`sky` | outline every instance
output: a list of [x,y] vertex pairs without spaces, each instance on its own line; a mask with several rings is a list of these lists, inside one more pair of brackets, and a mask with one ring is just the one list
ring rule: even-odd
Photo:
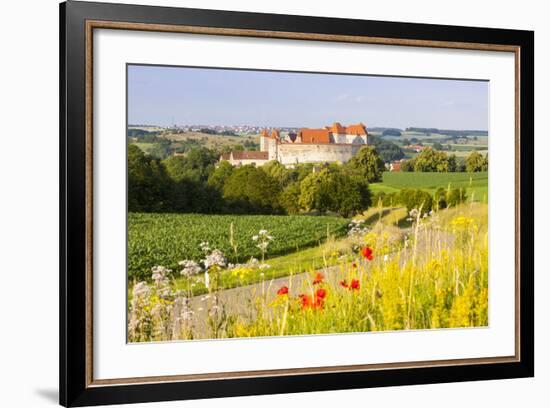
[[128,124],[155,125],[163,126],[200,124],[205,125],[254,125],[270,127],[323,127],[337,121],[344,125],[362,122],[369,127],[429,127],[443,129],[472,130],[488,130],[488,81],[478,81],[337,74],[308,73],[156,66],[128,65]]

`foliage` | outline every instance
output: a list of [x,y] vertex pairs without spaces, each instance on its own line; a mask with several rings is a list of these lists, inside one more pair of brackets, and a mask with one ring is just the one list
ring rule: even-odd
[[294,182],[285,187],[281,193],[279,200],[280,204],[287,214],[298,214],[301,209],[299,204],[300,194],[301,194],[300,183]]
[[228,205],[234,213],[278,213],[281,209],[277,199],[281,189],[280,186],[274,178],[261,169],[254,166],[243,166],[234,169],[224,185],[223,190],[223,197],[226,201]]
[[370,204],[370,193],[367,182],[359,176],[346,172],[346,170],[335,167],[331,168],[327,167],[306,177],[300,184],[299,206],[307,212],[316,211],[323,213],[329,211],[335,212],[347,217],[360,211],[367,209]]
[[406,206],[408,212],[414,209],[418,209],[422,214],[428,213],[432,210],[433,204],[433,199],[431,194],[425,191],[416,189],[404,189],[399,193],[398,200],[401,203]]
[[488,154],[484,158],[483,155],[476,151],[473,151],[466,159],[465,165],[466,167],[466,171],[471,172],[484,172],[488,170]]
[[375,147],[377,152],[381,159],[385,162],[390,162],[394,161],[399,160],[405,157],[403,150],[396,144],[392,142],[376,138],[373,144]]
[[454,188],[456,189],[447,190],[446,201],[448,207],[455,207],[462,203],[466,201],[466,189],[464,188]]
[[225,183],[232,173],[234,168],[228,161],[221,161],[217,167],[209,176],[208,181],[208,185],[215,188],[220,191],[223,191],[223,187]]
[[347,163],[347,167],[355,173],[363,178],[368,182],[375,182],[381,180],[382,174],[385,169],[384,162],[380,157],[375,147],[373,146],[365,146],[360,148],[354,157]]
[[158,160],[145,155],[137,146],[129,145],[128,148],[128,207],[129,211],[164,211],[169,205],[169,190],[171,185],[171,181],[168,175]]
[[204,182],[208,179],[208,175],[213,171],[215,163],[217,162],[218,156],[214,151],[206,148],[196,148],[191,150],[184,156],[171,156],[165,160],[163,162],[169,175],[173,180],[178,181],[185,179],[191,180],[197,182]]
[[421,152],[414,160],[414,172],[445,172],[449,171],[449,165],[448,161],[447,156],[444,152],[438,152],[431,148],[424,148]]
[[399,129],[389,128],[387,129],[385,129],[382,133],[383,136],[401,136],[402,134],[400,130]]
[[171,143],[169,140],[165,139],[161,139],[154,143],[149,151],[149,154],[156,158],[160,159],[164,159],[170,155],[171,151]]

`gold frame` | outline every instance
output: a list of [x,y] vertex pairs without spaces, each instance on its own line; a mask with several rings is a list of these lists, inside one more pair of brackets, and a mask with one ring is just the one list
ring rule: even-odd
[[[274,376],[290,376],[294,375],[412,368],[478,364],[512,363],[521,361],[520,350],[520,171],[519,155],[520,149],[520,46],[507,45],[436,41],[341,35],[315,34],[292,32],[188,26],[94,20],[87,20],[85,33],[86,57],[85,87],[86,107],[85,162],[86,218],[85,263],[86,313],[85,388],[118,385],[228,379]],[[287,39],[421,47],[459,49],[504,52],[514,52],[515,61],[515,249],[515,354],[510,356],[386,363],[312,367],[285,369],[262,370],[144,377],[135,377],[94,380],[93,375],[93,33],[93,29],[114,29],[139,31],[181,33],[194,34],[247,37]]]

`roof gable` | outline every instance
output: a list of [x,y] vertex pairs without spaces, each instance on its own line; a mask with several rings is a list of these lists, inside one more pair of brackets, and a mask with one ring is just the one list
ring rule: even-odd
[[330,143],[330,133],[329,129],[301,129],[299,133],[301,137],[301,143]]

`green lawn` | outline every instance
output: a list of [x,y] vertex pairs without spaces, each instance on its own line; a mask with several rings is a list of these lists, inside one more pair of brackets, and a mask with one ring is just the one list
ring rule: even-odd
[[459,188],[463,187],[467,189],[467,193],[470,197],[474,193],[474,200],[477,201],[487,202],[488,196],[488,172],[468,173],[433,173],[411,172],[384,172],[382,183],[374,183],[369,186],[373,193],[382,192],[388,193],[397,192],[405,188],[416,188],[425,190],[431,193],[435,193],[438,188]]

